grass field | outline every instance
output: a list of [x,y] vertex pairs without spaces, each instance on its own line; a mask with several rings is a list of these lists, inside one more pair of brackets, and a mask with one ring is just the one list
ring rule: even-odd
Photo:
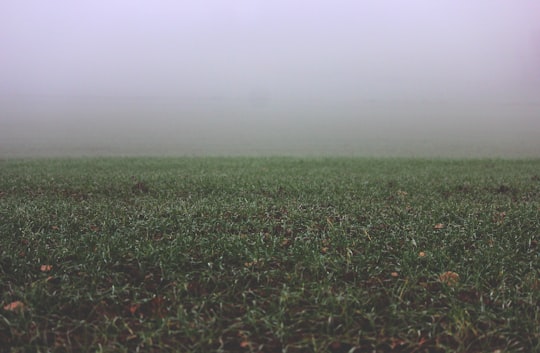
[[0,352],[135,352],[380,352],[540,352],[540,160],[455,160],[308,158],[93,158],[85,159],[0,160]]

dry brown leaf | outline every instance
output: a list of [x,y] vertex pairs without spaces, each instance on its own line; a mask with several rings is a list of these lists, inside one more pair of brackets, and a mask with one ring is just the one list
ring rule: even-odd
[[249,262],[245,262],[244,265],[246,267],[252,267],[256,266],[260,264],[261,260],[257,259],[252,260],[254,261]]
[[20,301],[14,301],[4,306],[3,309],[7,311],[22,311],[24,308],[24,303]]
[[497,212],[499,213],[495,213],[493,217],[493,222],[497,224],[502,224],[504,221],[506,217],[506,212]]
[[52,265],[41,265],[40,267],[40,271],[43,272],[47,272],[52,270]]
[[129,308],[130,313],[131,313],[133,316],[140,307],[140,304],[131,304]]
[[401,347],[403,347],[406,343],[406,341],[402,339],[398,338],[391,338],[390,347],[392,350],[396,350]]
[[459,275],[456,273],[451,271],[447,271],[443,273],[439,276],[440,283],[441,282],[447,285],[452,286],[457,284],[459,280]]
[[434,229],[443,229],[445,227],[444,224],[440,223],[438,223],[434,225]]

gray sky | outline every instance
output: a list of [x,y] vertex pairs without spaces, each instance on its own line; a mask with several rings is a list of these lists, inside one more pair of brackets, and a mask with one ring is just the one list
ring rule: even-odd
[[[198,129],[204,132],[204,126],[213,123],[216,116],[235,124],[242,122],[248,125],[252,120],[240,117],[248,115],[264,124],[251,126],[251,130],[268,129],[269,120],[295,122],[303,120],[324,131],[327,120],[338,119],[346,134],[351,122],[375,125],[377,109],[360,108],[361,104],[417,102],[430,105],[428,110],[409,108],[411,123],[421,124],[411,116],[437,112],[436,102],[488,101],[496,104],[537,101],[540,96],[540,2],[533,0],[446,0],[300,1],[218,0],[176,1],[111,0],[73,1],[3,0],[0,5],[0,97],[65,99],[76,96],[80,101],[61,106],[65,115],[83,122],[89,104],[100,105],[110,113],[110,107],[86,100],[100,98],[117,99],[116,107],[126,100],[139,97],[138,104],[145,99],[152,102],[138,109],[139,122],[166,110],[160,118],[164,127],[179,109],[188,109],[193,120],[204,121]],[[449,110],[464,110],[463,106],[446,105],[441,120],[452,119]],[[403,107],[396,106],[383,109],[386,118],[395,111],[403,113]],[[539,125],[530,111],[521,124]],[[60,106],[46,108],[58,118]],[[21,116],[8,109],[4,119]],[[473,120],[473,113],[466,115],[464,122]],[[11,120],[10,131],[18,131]],[[161,106],[151,99],[162,99]],[[39,119],[52,119],[50,114]]]

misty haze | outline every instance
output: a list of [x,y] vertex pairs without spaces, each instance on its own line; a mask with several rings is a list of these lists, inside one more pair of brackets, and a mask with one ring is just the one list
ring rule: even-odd
[[538,4],[528,1],[484,1],[456,1],[368,2],[311,2],[213,1],[151,4],[146,2],[66,2],[8,1],[0,5],[0,45],[3,54],[0,69],[0,157],[107,155],[309,155],[502,157],[538,157],[540,153],[540,28],[534,15],[540,12]]

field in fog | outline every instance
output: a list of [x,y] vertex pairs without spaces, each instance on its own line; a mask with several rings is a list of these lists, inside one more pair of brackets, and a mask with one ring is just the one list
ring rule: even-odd
[[540,157],[540,124],[538,103],[492,103],[480,101],[457,102],[421,102],[377,101],[355,102],[334,100],[332,104],[306,101],[229,100],[211,99],[190,100],[144,99],[133,98],[116,101],[101,99],[61,102],[45,99],[28,102],[12,99],[3,101],[0,125],[0,157],[107,155],[322,155],[454,157]]
[[103,352],[326,352],[333,353],[356,352],[538,352],[540,348],[540,263],[538,259],[539,234],[540,160],[449,160],[341,158],[288,158],[103,158],[16,160],[0,161],[0,347],[7,351],[89,352],[99,347]]

